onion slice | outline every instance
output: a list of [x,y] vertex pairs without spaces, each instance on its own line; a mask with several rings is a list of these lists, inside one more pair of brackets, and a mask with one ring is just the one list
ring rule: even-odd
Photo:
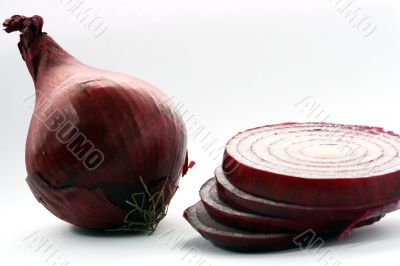
[[[217,190],[215,178],[211,178],[200,188],[200,197],[207,211],[213,219],[220,223],[236,228],[262,233],[300,233],[310,229],[316,232],[341,232],[346,228],[352,224],[353,220],[339,220],[335,219],[327,220],[322,215],[322,219],[287,219],[249,213],[237,210],[225,203],[219,198]],[[366,220],[361,220],[356,223],[360,226],[368,225],[380,220],[381,216],[376,217],[370,217]]]
[[272,125],[251,129],[240,133],[233,137],[226,145],[223,162],[223,169],[230,182],[239,189],[251,194],[281,202],[300,205],[333,207],[337,208],[348,207],[353,208],[368,207],[385,204],[396,199],[400,196],[400,136],[390,131],[385,131],[381,128],[373,127],[311,122],[309,123],[288,123]]
[[237,251],[248,251],[246,252],[265,251],[282,250],[295,247],[293,240],[296,236],[295,234],[272,234],[254,233],[241,230],[226,226],[217,222],[209,215],[202,202],[200,201],[184,211],[184,217],[192,226],[196,230],[204,237],[210,241],[215,245],[220,247]]
[[236,209],[255,213],[263,215],[280,217],[290,219],[321,219],[322,216],[325,219],[350,219],[352,220],[357,219],[370,209],[370,207],[352,208],[346,208],[344,207],[339,209],[330,207],[312,206],[306,206],[279,202],[259,197],[245,192],[233,186],[223,172],[222,168],[218,167],[215,171],[215,175],[217,182],[218,193],[220,198],[225,202]]

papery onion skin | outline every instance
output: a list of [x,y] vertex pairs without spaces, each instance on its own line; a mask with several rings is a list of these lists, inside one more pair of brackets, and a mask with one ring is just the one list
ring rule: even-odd
[[[304,178],[266,171],[249,166],[238,161],[225,149],[222,166],[225,173],[232,184],[238,188],[248,193],[281,202],[309,206],[351,207],[358,208],[381,204],[382,205],[387,204],[398,199],[400,195],[400,171],[396,171],[385,174],[367,177],[351,178],[342,177],[334,178]],[[399,139],[400,136],[390,131],[384,131],[382,128],[363,126],[338,125],[344,127],[357,127],[361,130],[370,130],[391,135]],[[280,124],[263,126],[266,127],[272,127],[282,125],[290,125],[294,126],[308,123],[300,123],[290,122]],[[317,123],[323,125],[329,123]],[[308,124],[317,124],[311,122]]]
[[[70,223],[87,228],[104,229],[116,228],[125,224],[121,213],[126,215],[131,209],[127,202],[133,193],[143,192],[140,176],[152,194],[160,191],[165,184],[164,197],[164,205],[168,204],[178,187],[179,177],[187,171],[187,138],[184,123],[168,102],[168,97],[155,87],[139,79],[122,74],[98,69],[82,64],[65,51],[48,35],[42,32],[43,19],[37,15],[30,18],[16,15],[4,22],[6,32],[21,31],[21,40],[18,46],[35,84],[36,94],[36,103],[26,143],[26,165],[28,176],[28,182],[36,198],[56,216]],[[77,212],[72,215],[65,215],[65,202],[55,199],[54,192],[64,194],[72,189],[76,193],[97,193],[100,200],[93,208],[93,213],[88,209],[84,212]],[[104,156],[103,161],[91,170],[86,161],[80,157],[88,156],[84,146],[81,151],[79,145],[84,143],[85,138]],[[67,121],[73,124],[81,134],[82,139],[72,138],[62,143],[58,134]],[[109,201],[103,205],[110,204],[119,210],[113,217],[108,210],[101,211],[103,199]],[[70,205],[82,203],[75,197],[70,197]],[[40,177],[49,187],[43,183],[34,185]]]

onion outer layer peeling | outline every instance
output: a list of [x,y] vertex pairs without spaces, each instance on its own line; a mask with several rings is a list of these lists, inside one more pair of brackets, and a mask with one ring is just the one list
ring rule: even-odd
[[18,47],[32,77],[35,87],[35,105],[26,143],[26,167],[28,175],[27,181],[35,197],[53,214],[63,220],[78,226],[94,229],[154,231],[158,223],[165,215],[170,201],[177,189],[180,176],[185,174],[189,167],[186,130],[183,121],[170,102],[170,98],[154,86],[144,81],[124,74],[93,68],[82,63],[65,51],[47,33],[42,32],[43,20],[40,16],[27,17],[16,15],[2,23],[6,32],[21,31]]

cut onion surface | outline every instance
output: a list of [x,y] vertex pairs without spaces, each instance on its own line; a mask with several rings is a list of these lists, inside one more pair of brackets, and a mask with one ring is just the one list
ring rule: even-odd
[[[233,208],[221,200],[218,195],[215,178],[211,178],[204,184],[200,190],[200,197],[206,209],[212,218],[218,222],[232,227],[262,233],[299,233],[310,229],[316,232],[342,232],[352,224],[354,220],[339,220],[335,219],[327,220],[315,219],[296,219],[286,219],[260,215],[247,212],[240,211]],[[381,216],[376,217],[369,217],[369,219],[358,221],[357,225],[353,225],[356,227],[367,225],[380,220]]]
[[400,197],[400,136],[390,131],[385,131],[381,128],[363,126],[308,122],[310,123],[287,123],[271,125],[252,129],[239,133],[227,143],[223,160],[223,169],[230,182],[236,187],[248,193],[277,201],[299,205],[354,208],[367,207],[386,204]]
[[215,170],[215,175],[217,182],[218,193],[221,200],[238,210],[246,211],[269,216],[273,216],[291,219],[356,219],[358,218],[372,207],[348,208],[343,207],[339,209],[337,208],[317,206],[309,206],[290,204],[275,201],[259,197],[245,192],[233,186],[227,178],[220,166]]
[[268,251],[289,249],[295,246],[293,239],[297,236],[294,234],[271,234],[255,233],[229,227],[219,223],[210,216],[201,201],[199,202],[185,210],[184,215],[185,219],[191,224],[193,228],[199,232],[202,236],[210,241],[215,245],[228,249],[239,251],[248,251],[252,252],[259,251]]

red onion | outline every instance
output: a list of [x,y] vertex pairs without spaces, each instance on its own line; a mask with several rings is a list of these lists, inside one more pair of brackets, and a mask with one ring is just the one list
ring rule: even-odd
[[[218,195],[215,178],[211,178],[200,188],[200,197],[204,206],[211,217],[218,222],[232,227],[260,233],[300,233],[310,229],[317,233],[342,232],[352,224],[354,220],[348,219],[330,219],[323,216],[311,219],[306,217],[302,219],[293,219],[281,218],[271,215],[271,216],[255,214],[250,212],[241,211],[222,201]],[[380,220],[381,216],[378,214],[377,216],[369,217],[365,220],[360,220],[352,227],[358,227],[371,224]]]
[[[186,209],[183,214],[185,218],[191,225],[195,229],[205,238],[217,246],[230,250],[242,252],[250,252],[271,251],[282,250],[291,248],[300,247],[300,240],[308,240],[306,242],[311,245],[314,238],[321,240],[329,239],[338,235],[338,232],[316,234],[312,230],[308,230],[300,234],[286,233],[267,233],[253,232],[232,227],[218,222],[211,217],[201,200],[194,205]],[[313,234],[312,240],[302,236],[309,232]],[[371,218],[367,223],[372,223],[374,222]]]
[[400,136],[389,131],[385,131],[381,128],[323,123],[285,123],[251,129],[240,133],[234,137],[227,143],[224,155],[223,168],[228,179],[237,188],[251,194],[281,202],[302,205],[315,206],[356,208],[388,203],[399,198],[400,194]]
[[216,167],[215,177],[207,181],[200,190],[201,202],[187,209],[184,214],[189,223],[202,235],[216,245],[242,251],[273,250],[289,248],[307,234],[325,237],[336,236],[340,239],[347,237],[354,228],[369,225],[378,221],[387,214],[400,208],[400,136],[390,131],[384,131],[382,128],[321,123],[285,123],[251,129],[237,134],[226,144],[222,167]]
[[215,177],[217,181],[217,185],[219,197],[225,202],[239,210],[270,216],[274,216],[289,219],[320,219],[322,216],[325,219],[342,219],[353,220],[358,218],[371,209],[371,208],[381,206],[379,205],[368,207],[354,207],[348,208],[344,207],[340,208],[320,206],[310,206],[291,204],[275,201],[268,199],[259,197],[242,191],[231,184],[224,173],[221,167],[217,167],[215,171]]
[[21,31],[19,49],[33,79],[36,91],[36,103],[26,143],[26,166],[28,174],[27,182],[38,201],[56,216],[68,222],[85,228],[153,231],[160,220],[165,216],[167,206],[178,187],[179,177],[186,172],[188,165],[186,144],[187,140],[185,127],[181,118],[165,101],[168,97],[153,86],[141,80],[126,75],[94,68],[83,64],[66,52],[48,35],[42,31],[43,20],[40,16],[27,17],[15,15],[3,23],[6,32]]
[[294,234],[270,234],[250,232],[227,226],[217,222],[210,216],[201,201],[196,204],[186,209],[184,213],[184,216],[189,223],[204,237],[216,245],[225,248],[240,251],[248,251],[252,252],[257,251],[263,251],[280,250],[295,247],[295,244],[292,240],[297,236]]

